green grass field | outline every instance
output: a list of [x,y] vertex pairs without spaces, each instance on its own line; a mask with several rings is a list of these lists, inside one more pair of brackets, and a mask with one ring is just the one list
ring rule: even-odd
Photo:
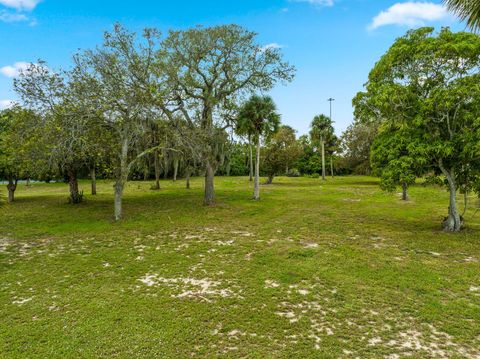
[[[400,358],[410,355],[416,358],[480,358],[480,214],[472,219],[473,209],[467,213],[467,229],[457,235],[442,233],[441,223],[448,207],[448,194],[444,189],[416,186],[410,190],[411,201],[403,203],[397,194],[382,193],[375,178],[345,177],[322,183],[320,179],[278,178],[272,186],[262,186],[262,200],[257,203],[250,200],[252,187],[246,178],[216,178],[218,205],[212,208],[202,207],[202,178],[194,179],[189,192],[182,182],[162,182],[162,191],[151,191],[149,182],[130,182],[125,197],[125,220],[115,224],[111,219],[113,210],[112,183],[99,183],[99,195],[77,206],[67,205],[67,186],[63,184],[35,184],[31,187],[19,186],[16,203],[0,207],[0,357],[154,357],[175,358],[179,357]],[[88,192],[88,181],[80,184]]]

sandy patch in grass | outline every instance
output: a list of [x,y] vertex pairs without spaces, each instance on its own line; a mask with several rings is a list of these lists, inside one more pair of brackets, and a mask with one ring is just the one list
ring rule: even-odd
[[369,339],[368,344],[370,346],[375,346],[383,342],[383,340],[382,339],[378,337],[374,337],[374,338]]
[[280,287],[280,284],[273,280],[265,280],[265,284],[264,288],[276,288]]
[[181,251],[181,250],[189,248],[189,244],[187,243],[183,243],[181,244],[175,248],[175,251]]
[[195,298],[204,300],[210,302],[210,297],[220,297],[224,298],[233,297],[238,297],[238,295],[228,288],[222,288],[223,286],[221,281],[206,278],[202,279],[184,277],[170,278],[161,277],[157,274],[147,274],[138,280],[148,287],[153,287],[166,286],[173,289],[176,293],[171,295],[171,297],[178,298]]
[[139,252],[139,253],[143,253],[148,247],[144,245],[138,245],[134,246],[135,250]]
[[[402,358],[406,357],[423,358],[480,358],[480,349],[459,342],[449,334],[439,331],[432,325],[417,322],[414,317],[398,317],[398,312],[393,308],[363,309],[356,315],[351,315],[344,317],[345,313],[341,308],[337,307],[336,288],[332,288],[319,284],[317,278],[317,283],[306,282],[302,281],[297,284],[276,287],[284,299],[278,305],[273,314],[291,323],[292,329],[285,332],[285,344],[292,345],[306,339],[310,340],[314,350],[322,350],[322,343],[326,338],[354,331],[357,341],[354,347],[346,343],[346,355],[354,357],[371,357],[372,352],[368,351],[369,355],[365,356],[367,348],[388,353],[388,358]],[[469,290],[473,293],[480,293],[480,287],[471,286]],[[265,288],[271,287],[271,282],[265,281]],[[288,339],[293,335],[298,335],[298,339],[294,340]],[[300,327],[307,327],[299,332]]]
[[12,304],[15,304],[20,306],[32,300],[34,298],[32,297],[28,298],[21,298],[15,299],[13,302],[12,300]]
[[470,256],[468,257],[466,257],[463,261],[463,262],[468,263],[474,263],[478,262],[478,259],[474,257]]
[[[392,352],[387,358],[415,357],[424,358],[449,358],[453,357],[466,358],[480,358],[480,351],[477,349],[463,346],[455,342],[453,337],[446,333],[439,331],[432,325],[415,325],[412,317],[401,324],[399,322],[399,328],[393,328],[388,325],[382,328],[371,328],[374,333],[381,334],[368,339],[368,346],[386,348]],[[395,332],[392,338],[392,330]],[[383,334],[386,337],[382,338]]]
[[186,235],[185,238],[187,240],[202,239],[203,239],[203,235]]
[[254,234],[247,231],[232,231],[229,233],[236,235],[244,237],[250,237],[254,236]]
[[298,293],[304,296],[308,295],[310,292],[308,290],[304,289],[300,289],[299,288]]
[[7,238],[0,238],[0,253],[5,253],[7,250],[11,245],[11,240]]
[[234,245],[235,241],[236,240],[231,240],[225,241],[217,240],[219,241],[214,241],[215,245],[222,246],[230,246]]

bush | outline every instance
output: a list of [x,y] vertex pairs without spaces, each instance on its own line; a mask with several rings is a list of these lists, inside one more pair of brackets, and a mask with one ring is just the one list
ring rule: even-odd
[[320,178],[320,174],[316,173],[311,174],[306,175],[304,176],[308,178],[312,178],[316,179]]

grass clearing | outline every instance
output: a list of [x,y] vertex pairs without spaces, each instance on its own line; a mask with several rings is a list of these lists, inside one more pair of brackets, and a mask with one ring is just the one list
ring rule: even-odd
[[[1,207],[0,258],[0,351],[4,357],[217,357],[386,357],[480,357],[480,219],[467,214],[467,229],[456,235],[442,233],[440,225],[448,207],[448,193],[438,188],[415,186],[410,191],[411,202],[402,203],[397,195],[382,193],[375,178],[345,176],[323,183],[320,179],[278,178],[272,186],[262,186],[262,201],[250,201],[252,190],[247,178],[216,178],[218,205],[212,208],[202,207],[202,178],[193,179],[191,191],[185,190],[183,182],[162,182],[162,191],[150,191],[151,182],[130,182],[125,197],[125,220],[115,224],[112,219],[112,183],[99,183],[99,195],[77,206],[67,205],[67,186],[63,184],[35,184],[31,187],[20,186],[15,204]],[[89,184],[81,182],[86,193]]]

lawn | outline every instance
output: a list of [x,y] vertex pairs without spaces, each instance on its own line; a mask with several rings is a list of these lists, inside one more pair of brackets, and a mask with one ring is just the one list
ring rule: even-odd
[[[35,184],[31,187],[19,186],[16,203],[0,207],[0,357],[162,357],[166,358],[189,357],[381,358],[424,357],[480,358],[480,214],[472,218],[474,210],[467,212],[467,229],[459,234],[446,234],[441,231],[441,222],[447,211],[448,193],[443,189],[418,185],[411,189],[409,202],[403,203],[397,194],[382,193],[375,178],[345,177],[326,181],[303,178],[278,178],[272,186],[262,186],[261,202],[251,201],[252,188],[247,178],[216,178],[218,204],[211,208],[202,207],[202,178],[193,179],[191,190],[185,190],[183,182],[162,182],[162,191],[150,191],[150,182],[130,182],[125,197],[125,219],[117,224],[111,220],[113,210],[112,183],[100,182],[98,197],[86,196],[86,202],[77,206],[67,205],[67,184]],[[87,192],[89,183],[82,181],[81,186]]]

